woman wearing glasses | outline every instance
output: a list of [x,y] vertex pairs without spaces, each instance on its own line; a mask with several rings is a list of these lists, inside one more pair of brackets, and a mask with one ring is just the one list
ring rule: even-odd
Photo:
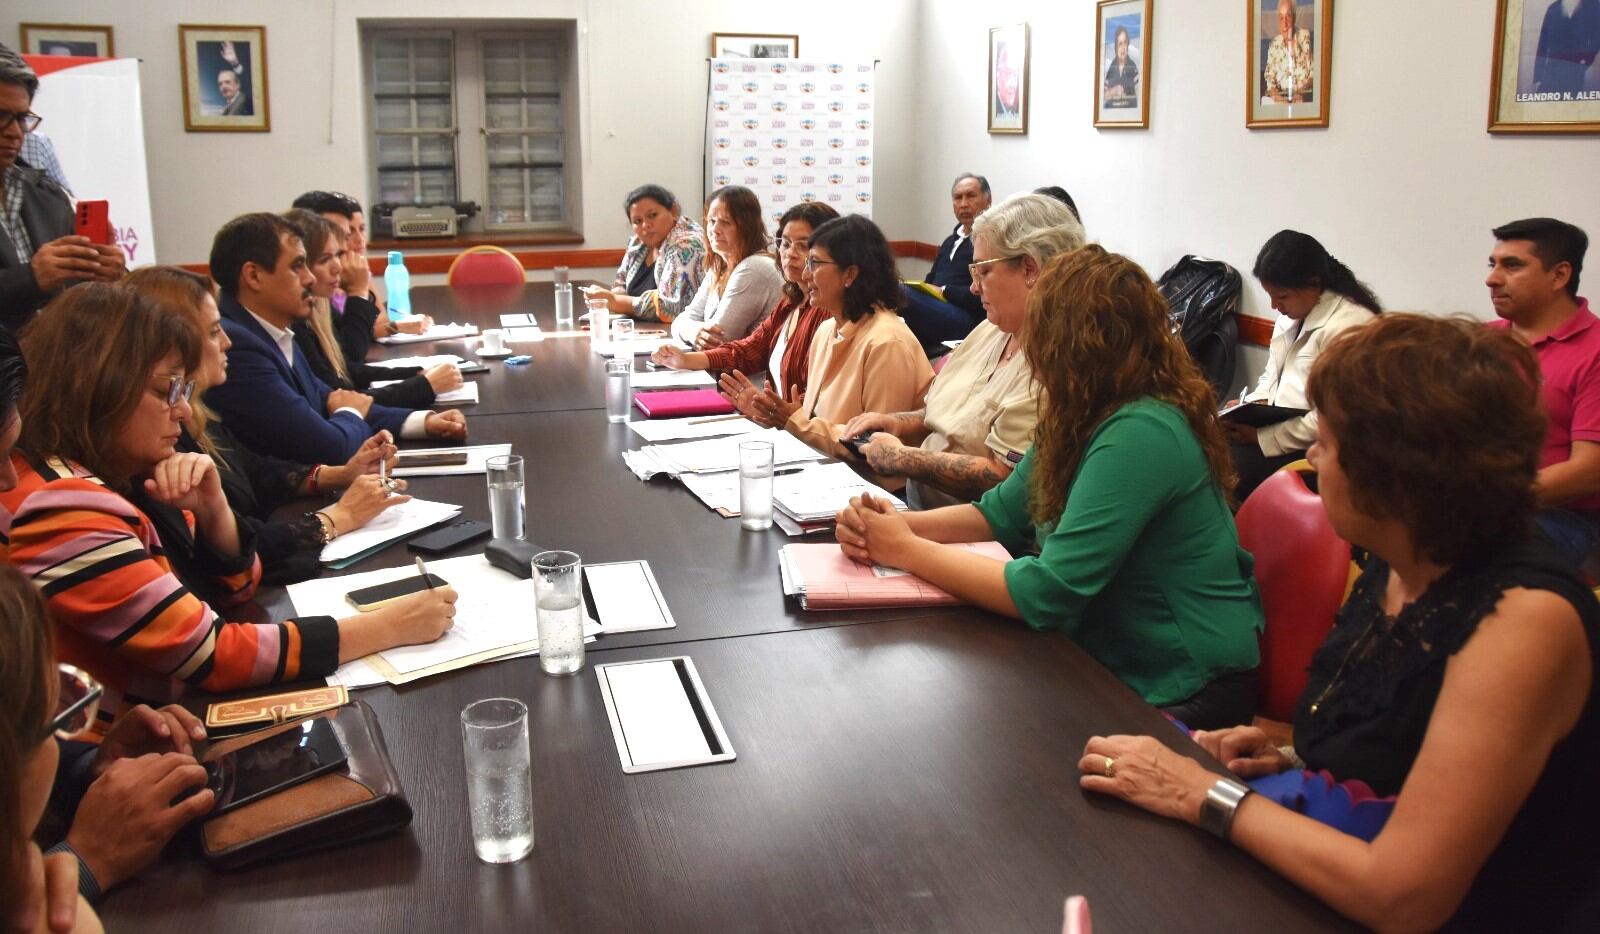
[[[1257,640],[1263,621],[1249,554],[1240,547],[1226,493],[1233,481],[1226,441],[1215,414],[1215,396],[1168,323],[1166,302],[1138,264],[1092,245],[1052,259],[1036,284],[1022,332],[1023,352],[1044,393],[1034,445],[1012,474],[976,502],[923,512],[897,513],[882,500],[861,496],[838,515],[837,540],[852,559],[901,568],[977,606],[1024,621],[1033,628],[1065,631],[1146,700],[1193,727],[1210,728],[1248,721],[1256,709]],[[1001,562],[943,544],[996,539],[1018,558]]]
[[[747,336],[704,351],[685,351],[673,345],[660,348],[652,357],[656,363],[683,370],[738,370],[741,374],[767,371],[768,384],[776,386],[785,402],[797,402],[806,388],[810,342],[818,326],[829,314],[808,302],[802,283],[810,239],[816,227],[839,215],[832,207],[820,202],[804,202],[788,209],[780,219],[779,259],[784,277],[783,297],[775,309]],[[743,386],[730,373],[723,376],[723,391],[735,398]]]
[[682,314],[670,320],[672,337],[701,351],[745,336],[769,313],[781,296],[783,278],[768,248],[768,237],[758,198],[750,189],[740,186],[725,186],[712,193],[706,207],[705,228],[710,251],[705,275],[692,301]]
[[855,417],[844,428],[843,437],[872,436],[860,451],[875,474],[908,478],[907,498],[912,508],[923,509],[974,501],[1008,477],[1032,443],[1041,392],[1021,351],[1021,332],[1030,296],[1044,266],[1054,257],[1083,246],[1084,229],[1064,203],[1038,193],[1013,196],[981,214],[973,223],[972,291],[980,296],[987,316],[951,354],[929,388],[924,409],[892,413],[873,411]]
[[433,641],[451,625],[455,593],[443,587],[343,620],[321,617],[262,623],[228,622],[213,609],[242,603],[253,594],[261,576],[252,529],[236,520],[210,457],[176,451],[201,359],[201,336],[191,323],[165,313],[144,297],[124,287],[92,284],[64,292],[30,328],[21,346],[34,374],[24,393],[16,455],[17,487],[0,495],[1,559],[9,560],[45,590],[58,633],[59,656],[98,678],[106,688],[98,730],[129,705],[175,699],[189,689],[214,692],[330,674],[340,663],[393,646]]

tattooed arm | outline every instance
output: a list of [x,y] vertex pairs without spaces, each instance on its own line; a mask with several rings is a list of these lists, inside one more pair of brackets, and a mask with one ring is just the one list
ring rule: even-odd
[[973,502],[1011,475],[1012,466],[993,457],[927,451],[902,444],[897,437],[884,432],[874,435],[871,442],[861,448],[872,471],[885,476],[903,476],[935,487],[951,495]]
[[888,414],[869,412],[857,416],[847,423],[841,435],[844,438],[853,438],[863,433],[886,432],[895,436],[907,444],[920,445],[930,432],[925,422],[925,409]]

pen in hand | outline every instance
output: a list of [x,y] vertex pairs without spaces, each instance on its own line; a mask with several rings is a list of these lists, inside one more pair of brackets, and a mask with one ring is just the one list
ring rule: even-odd
[[418,556],[416,559],[416,565],[419,575],[427,589],[431,592],[434,588],[422,557]]

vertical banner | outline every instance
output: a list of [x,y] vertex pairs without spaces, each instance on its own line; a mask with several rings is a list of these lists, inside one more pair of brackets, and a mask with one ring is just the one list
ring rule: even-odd
[[781,59],[711,59],[707,127],[707,192],[732,183],[753,189],[771,225],[790,207],[805,200],[828,203],[842,214],[858,213],[871,217],[875,107],[875,66],[871,63],[849,64]]
[[124,250],[129,268],[156,263],[146,160],[138,60],[29,55],[24,57],[40,76],[40,87],[32,106],[44,119],[38,131],[50,139],[75,200],[107,200],[115,242]]

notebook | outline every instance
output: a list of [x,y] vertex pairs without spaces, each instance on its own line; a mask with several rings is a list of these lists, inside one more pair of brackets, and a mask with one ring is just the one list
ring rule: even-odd
[[[788,544],[780,550],[780,569],[784,578],[784,593],[798,596],[804,609],[814,610],[955,605],[963,602],[948,593],[902,570],[877,566],[863,566],[847,558],[837,544]],[[996,541],[951,546],[1002,561],[1010,561],[1012,556]]]
[[649,418],[662,418],[729,414],[735,411],[734,406],[714,389],[643,392],[634,393],[634,405]]

